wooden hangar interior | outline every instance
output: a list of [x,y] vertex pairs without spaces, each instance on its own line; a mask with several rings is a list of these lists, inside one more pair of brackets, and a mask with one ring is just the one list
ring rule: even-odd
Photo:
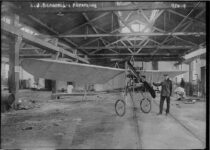
[[[108,76],[105,73],[97,76],[97,68],[94,76],[92,71],[86,77],[85,70],[69,70],[70,74],[66,74],[63,79],[61,76],[62,72],[57,75],[56,79],[39,77],[23,69],[21,62],[27,59],[60,61],[69,63],[73,62],[79,64],[90,66],[94,65],[111,68],[126,70],[125,61],[129,61],[139,73],[150,70],[150,75],[145,73],[147,82],[156,81],[160,81],[164,72],[171,71],[186,71],[178,75],[172,75],[173,92],[172,95],[176,96],[175,89],[180,86],[181,81],[185,83],[184,87],[186,99],[192,103],[202,101],[203,106],[198,106],[204,113],[200,114],[203,118],[205,112],[206,92],[206,2],[141,2],[77,2],[69,1],[37,2],[33,1],[20,2],[16,1],[7,2],[3,1],[1,7],[1,95],[2,113],[3,117],[7,118],[7,113],[18,113],[20,105],[23,111],[33,111],[32,104],[44,103],[43,99],[51,100],[49,106],[56,101],[58,102],[64,99],[90,99],[88,93],[94,93],[102,91],[117,91],[117,87],[122,90],[125,81],[119,81],[120,77],[113,76],[112,80],[112,84],[103,85],[99,84],[88,84],[82,85],[74,81],[64,80],[72,73],[74,77],[84,75],[83,79],[92,81],[94,77],[96,79]],[[15,145],[20,148],[30,146],[39,146],[32,143],[19,145],[18,140]],[[157,148],[175,148],[179,145],[177,141],[172,147],[159,144]],[[64,148],[84,148],[73,143],[73,147],[56,144],[54,146],[64,146]],[[3,140],[2,146],[9,149],[13,144]],[[186,148],[200,148],[199,144],[195,145],[181,145]],[[144,147],[140,144],[133,147],[134,148],[153,148],[152,145]],[[195,132],[201,132],[198,140],[203,141],[204,130]],[[3,134],[7,139],[11,138],[3,128]],[[105,148],[102,143],[94,147],[97,148]],[[157,88],[153,86],[157,93],[160,92],[161,88]],[[119,148],[123,148],[123,142],[120,140]],[[177,107],[182,104],[175,104],[170,107]],[[39,67],[34,69],[34,72],[39,72]],[[189,113],[195,113],[196,106],[193,106],[194,111]],[[55,71],[63,68],[57,68],[55,63]],[[104,97],[103,93],[96,97]],[[201,125],[205,124],[205,119],[203,119]],[[110,143],[104,139],[104,143]],[[112,148],[115,146],[107,144]],[[22,143],[25,139],[22,136],[22,142]],[[80,93],[85,93],[82,97]],[[52,146],[48,142],[48,147]],[[115,78],[118,82],[114,83]],[[66,69],[63,69],[64,75]],[[71,87],[69,91],[69,84]],[[109,135],[102,135],[106,137]]]

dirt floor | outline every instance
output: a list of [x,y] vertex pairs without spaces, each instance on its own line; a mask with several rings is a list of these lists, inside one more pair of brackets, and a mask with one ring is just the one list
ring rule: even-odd
[[[59,149],[63,148],[90,149],[102,149],[100,148],[113,149],[128,149],[126,148],[135,149],[152,149],[156,148],[161,149],[177,148],[186,149],[205,148],[205,102],[197,102],[194,104],[185,104],[179,101],[171,100],[171,114],[168,116],[157,116],[159,100],[158,96],[152,103],[152,109],[150,113],[146,114],[142,113],[139,107],[139,101],[132,102],[129,97],[127,100],[126,114],[122,117],[117,116],[115,112],[114,105],[116,100],[123,96],[119,94],[105,94],[98,96],[88,96],[86,101],[81,96],[71,97],[55,100],[51,100],[50,96],[50,92],[27,91],[21,91],[20,97],[23,99],[31,99],[35,100],[35,107],[27,110],[12,111],[1,114],[1,148],[7,149],[11,148],[28,149]],[[137,99],[138,95],[134,98]]]

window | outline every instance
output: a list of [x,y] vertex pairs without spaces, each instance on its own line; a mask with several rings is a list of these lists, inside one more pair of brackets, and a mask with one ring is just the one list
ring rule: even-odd
[[5,16],[1,18],[1,20],[8,24],[12,23],[11,22],[11,19]]
[[121,32],[124,33],[131,33],[130,29],[127,28],[127,27],[123,27],[125,28],[122,28]]
[[131,27],[134,32],[140,32],[141,31],[141,27],[140,29],[141,25],[139,24],[132,24]]
[[[146,27],[146,25],[139,23],[134,23],[130,25],[130,28],[135,32],[146,32],[146,33],[150,32],[150,28]],[[124,33],[131,33],[130,29],[127,27],[123,27],[125,28],[122,28],[121,32]]]

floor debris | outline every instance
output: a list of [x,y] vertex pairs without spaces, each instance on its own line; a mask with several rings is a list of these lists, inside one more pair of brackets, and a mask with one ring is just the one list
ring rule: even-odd
[[33,127],[25,127],[23,128],[21,129],[23,130],[32,130]]
[[[68,98],[55,101],[49,101],[39,96],[40,100],[28,97],[27,99],[35,100],[35,104],[39,104],[40,108],[15,111],[2,114],[1,131],[1,136],[4,137],[1,144],[3,149],[47,149],[84,149],[111,149],[125,149],[127,148],[137,150],[139,143],[142,149],[152,149],[156,148],[161,149],[176,149],[178,148],[191,149],[195,148],[202,149],[203,145],[178,124],[168,116],[162,115],[157,117],[156,113],[160,110],[158,105],[152,104],[152,109],[150,113],[146,114],[142,113],[139,107],[139,101],[136,101],[136,104],[134,108],[129,104],[129,98],[125,116],[119,117],[115,114],[114,105],[115,101],[112,95],[106,95],[104,100],[100,101],[91,100],[75,102],[77,100]],[[205,103],[203,102],[196,103],[192,105],[183,104],[182,101],[176,101],[172,100],[171,103],[170,113],[172,113],[180,120],[192,128],[191,130],[197,135],[205,139]],[[140,142],[136,136],[136,132],[133,120],[133,109],[135,109],[137,114],[137,120],[139,125],[140,137]],[[154,100],[159,104],[159,98]],[[15,138],[15,142],[10,141]],[[34,102],[28,101],[32,104]],[[182,109],[178,108],[181,106]]]

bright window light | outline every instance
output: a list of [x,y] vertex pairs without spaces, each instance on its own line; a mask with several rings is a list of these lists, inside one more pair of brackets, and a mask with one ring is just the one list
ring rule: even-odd
[[124,33],[131,33],[130,29],[126,27],[125,27],[123,28],[122,28],[121,32]]
[[138,24],[132,24],[131,27],[134,32],[140,32],[140,25]]
[[142,32],[144,30],[145,26],[146,25],[140,24],[140,31]]
[[146,28],[144,31],[146,33],[147,33],[151,32],[150,28]]
[[1,20],[8,24],[9,24],[11,23],[11,19],[7,17],[5,17],[5,16],[1,18]]
[[[15,24],[17,27],[21,27],[21,28],[19,29],[30,34],[34,35],[38,35],[39,34],[35,32],[30,29],[30,28],[26,27],[22,27],[21,26],[23,25],[18,22],[15,22]],[[9,17],[5,16],[1,18],[2,21],[8,24],[11,24],[11,19]]]
[[[135,32],[150,32],[150,29],[145,26],[146,25],[138,23],[134,23],[130,25],[130,28]],[[127,27],[123,27],[125,28],[122,28],[121,32],[124,33],[131,33],[130,29]],[[146,27],[146,29],[144,28]]]
[[22,27],[21,30],[33,35],[35,33],[33,31],[25,27]]
[[159,12],[159,10],[153,10],[150,17],[150,21],[154,21],[154,20],[156,16]]

